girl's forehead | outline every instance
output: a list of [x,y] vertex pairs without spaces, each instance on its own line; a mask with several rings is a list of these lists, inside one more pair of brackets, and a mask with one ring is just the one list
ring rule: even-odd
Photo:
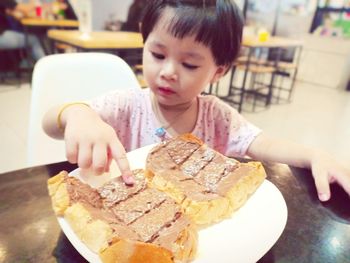
[[171,31],[172,25],[173,20],[174,22],[175,16],[175,12],[173,8],[167,7],[163,9],[160,15],[158,20],[154,26],[154,29],[159,27],[168,30],[166,31]]
[[165,46],[170,43],[177,46],[179,48],[185,46],[195,46],[199,48],[201,46],[208,48],[207,46],[203,45],[203,43],[197,41],[196,38],[195,34],[189,34],[182,36],[178,36],[174,35],[171,29],[171,23],[170,25],[171,20],[166,20],[162,21],[160,19],[156,25],[155,25],[146,42],[148,42],[162,44]]
[[[179,19],[181,19],[181,15],[180,18],[173,7],[167,7],[162,10],[162,11],[158,20],[155,25],[154,24],[153,30],[159,29],[167,31],[170,34],[177,38],[182,38],[175,36],[176,29],[175,31],[176,25]],[[193,29],[184,36],[188,37],[196,36],[197,30],[195,30],[195,26],[193,26]]]

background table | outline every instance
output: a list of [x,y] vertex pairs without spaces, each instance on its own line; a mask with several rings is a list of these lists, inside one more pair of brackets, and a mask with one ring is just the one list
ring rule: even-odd
[[83,52],[90,51],[97,52],[107,52],[115,54],[123,58],[131,67],[142,63],[142,55],[143,41],[141,33],[121,31],[114,32],[110,31],[93,31],[88,35],[84,35],[80,32],[76,30],[48,30],[48,36],[52,42],[52,46],[55,47],[54,43],[62,43],[70,45],[76,48],[78,52]]
[[46,54],[51,54],[53,51],[52,47],[50,47],[49,42],[47,38],[47,32],[49,29],[56,28],[64,29],[69,28],[75,28],[79,27],[79,23],[77,20],[67,19],[56,19],[54,20],[38,18],[25,18],[20,21],[23,26],[26,39],[26,46],[28,51],[28,34],[31,33],[37,36],[41,44],[44,49]]
[[[286,227],[278,241],[271,249],[259,262],[296,262],[300,263],[327,262],[339,262],[343,263],[350,262],[350,199],[344,191],[336,185],[332,187],[333,196],[330,202],[323,204],[318,201],[312,178],[308,170],[292,168],[279,164],[264,163],[269,180],[275,184],[282,193],[286,201],[288,209],[288,219]],[[66,163],[54,164],[10,172],[0,175],[0,263],[11,262],[54,262],[77,263],[85,261],[72,246],[61,231],[51,206],[51,202],[48,195],[46,183],[48,178],[54,175],[63,169],[70,171],[76,167]]]
[[118,32],[104,31],[98,31],[91,32],[87,37],[80,32],[75,30],[48,30],[48,37],[54,41],[59,42],[65,43],[76,47],[81,50],[96,50],[107,49],[111,50],[130,49],[142,49],[143,47],[142,35],[140,33],[119,31]]
[[57,20],[59,19],[53,20],[37,18],[25,18],[21,20],[21,24],[25,26],[36,27],[61,27],[65,28],[70,27],[76,28],[79,26],[79,22],[76,20],[65,19]]
[[295,39],[287,38],[285,37],[271,36],[265,41],[261,41],[257,38],[259,37],[251,36],[253,37],[245,36],[242,41],[242,45],[248,47],[265,47],[269,48],[278,47],[276,48],[285,47],[295,47],[302,46],[303,42],[299,40]]

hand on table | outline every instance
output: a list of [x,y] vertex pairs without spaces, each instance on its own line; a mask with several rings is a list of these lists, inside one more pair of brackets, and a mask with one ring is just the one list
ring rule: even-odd
[[336,182],[343,187],[350,197],[350,171],[341,165],[332,158],[327,153],[316,152],[314,156],[311,161],[311,166],[312,172],[320,201],[327,201],[331,198],[330,185],[328,184]]

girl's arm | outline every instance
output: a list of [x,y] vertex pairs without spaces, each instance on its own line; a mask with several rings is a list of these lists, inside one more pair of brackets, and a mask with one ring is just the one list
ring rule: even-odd
[[251,144],[248,149],[247,155],[255,159],[263,161],[268,161],[284,163],[293,166],[304,168],[311,168],[320,201],[327,201],[330,197],[330,190],[329,183],[337,181],[350,196],[350,171],[334,160],[330,155],[325,152],[304,146],[284,140],[275,139],[267,137],[265,134],[260,134]]
[[118,138],[114,129],[100,118],[98,114],[85,104],[81,103],[72,103],[54,107],[47,112],[43,119],[43,130],[50,136],[57,139],[64,139],[66,144],[66,155],[69,162],[78,164],[82,168],[91,168],[99,174],[109,169],[110,162],[113,158],[117,163],[119,168],[126,183],[131,184],[134,182],[127,158],[125,150]]

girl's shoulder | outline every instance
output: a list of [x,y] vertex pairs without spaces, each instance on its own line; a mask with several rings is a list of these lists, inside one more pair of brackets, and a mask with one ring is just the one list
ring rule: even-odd
[[237,114],[239,115],[238,111],[234,108],[219,98],[215,96],[211,95],[202,95],[198,96],[199,99],[200,111],[207,114],[209,112],[216,115],[217,114],[228,114],[228,113],[236,115]]
[[97,109],[130,109],[148,106],[149,96],[149,90],[145,89],[137,88],[122,90],[116,90],[110,91],[102,95],[95,98],[90,101],[91,106]]
[[113,91],[120,94],[123,94],[125,96],[131,96],[129,97],[136,96],[144,96],[149,95],[149,88],[142,88],[137,87],[133,88],[120,90],[118,90]]
[[106,97],[109,98],[118,98],[118,100],[133,102],[137,102],[143,99],[144,98],[149,97],[149,89],[147,88],[143,89],[139,88],[133,88],[131,89],[115,90],[105,94]]

